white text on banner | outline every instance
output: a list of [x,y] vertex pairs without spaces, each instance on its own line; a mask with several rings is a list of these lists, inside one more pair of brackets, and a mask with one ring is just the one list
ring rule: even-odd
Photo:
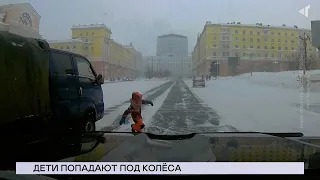
[[19,174],[304,174],[304,162],[171,162],[164,163],[162,162],[114,162],[38,162],[16,162],[16,173]]

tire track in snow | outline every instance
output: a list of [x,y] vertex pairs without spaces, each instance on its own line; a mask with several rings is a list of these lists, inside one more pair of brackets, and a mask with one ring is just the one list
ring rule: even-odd
[[182,80],[178,80],[172,88],[168,95],[166,100],[163,103],[161,107],[155,114],[151,123],[152,127],[148,127],[148,132],[159,134],[182,134],[194,132],[198,133],[203,132],[215,132],[220,131],[221,128],[226,128],[230,131],[235,131],[235,128],[229,127],[219,127],[220,119],[219,115],[211,108],[205,105],[202,100],[193,93],[189,88]]
[[[126,104],[130,103],[130,100],[127,100],[117,105],[115,105],[106,109],[105,108],[104,115],[108,115],[113,112],[119,110],[120,107]],[[164,84],[172,82],[173,81],[169,81],[169,82],[164,83],[149,90],[144,93],[143,92],[143,96],[147,96],[147,98],[149,94],[153,94],[153,92],[154,92],[162,87]]]
[[[118,106],[118,111],[114,110],[111,114],[110,112],[110,119],[108,119],[109,123],[111,120],[111,123],[106,124],[106,126],[98,130],[105,131],[112,131],[116,129],[120,126],[119,123],[120,120],[123,112],[128,108],[129,104],[129,100],[122,104],[123,105]],[[167,90],[174,82],[175,81],[170,81],[161,85],[156,88],[154,88],[147,92],[153,92],[155,93],[148,94],[147,97],[145,97],[143,98],[152,101],[153,101]],[[127,124],[129,123],[128,120],[129,117],[127,117],[126,125]],[[144,107],[143,106],[142,111],[146,108]],[[102,123],[99,123],[99,124],[100,128],[102,125],[100,125]],[[108,116],[106,116],[103,118],[108,118]],[[146,94],[147,93],[143,94],[146,95]]]

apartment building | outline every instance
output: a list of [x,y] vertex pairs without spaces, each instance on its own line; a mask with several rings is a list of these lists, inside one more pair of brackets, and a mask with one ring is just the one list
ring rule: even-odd
[[[299,37],[305,34],[311,37],[311,30],[299,29],[297,26],[289,27],[284,24],[280,26],[276,26],[266,25],[259,23],[252,25],[247,25],[236,22],[224,24],[214,24],[208,21],[204,26],[202,33],[198,35],[197,42],[192,53],[193,70],[195,74],[208,74],[210,65],[214,61],[226,66],[228,57],[240,57],[242,68],[243,69],[253,68],[253,70],[269,69],[275,69],[275,63],[279,70],[288,68],[289,61],[295,61],[300,57],[303,45]],[[316,49],[308,40],[307,44],[308,58],[313,60],[317,59]],[[280,68],[277,66],[283,66]],[[229,73],[223,73],[227,75]]]
[[142,73],[139,71],[142,69],[136,69],[136,61],[140,61],[142,59],[135,55],[140,53],[136,50],[132,44],[128,45],[123,45],[117,42],[111,38],[112,30],[103,24],[90,24],[88,25],[75,25],[71,27],[72,33],[72,39],[68,40],[52,41],[49,42],[51,47],[65,50],[77,53],[83,55],[89,59],[97,72],[103,75],[107,79],[111,78],[134,77]]

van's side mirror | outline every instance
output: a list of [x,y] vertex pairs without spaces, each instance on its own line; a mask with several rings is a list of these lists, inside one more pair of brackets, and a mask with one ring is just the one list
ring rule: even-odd
[[100,73],[97,77],[97,83],[100,84],[104,84],[104,79],[102,75]]

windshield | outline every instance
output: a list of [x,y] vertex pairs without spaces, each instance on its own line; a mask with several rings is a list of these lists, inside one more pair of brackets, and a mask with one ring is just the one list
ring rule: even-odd
[[[243,132],[290,133],[302,133],[306,137],[318,137],[320,124],[320,43],[320,3],[314,0],[304,1],[283,0],[275,2],[259,0],[211,0],[193,1],[171,0],[118,0],[40,1],[36,0],[22,1],[2,0],[0,4],[0,42],[8,42],[1,54],[6,59],[0,61],[0,83],[6,86],[0,90],[1,102],[6,102],[6,106],[1,106],[0,119],[5,119],[0,126],[4,129],[17,128],[11,132],[39,133],[33,141],[47,133],[76,131],[87,132],[101,131],[106,132],[150,133],[158,135],[183,135],[191,133]],[[25,140],[32,136],[22,135]]]

